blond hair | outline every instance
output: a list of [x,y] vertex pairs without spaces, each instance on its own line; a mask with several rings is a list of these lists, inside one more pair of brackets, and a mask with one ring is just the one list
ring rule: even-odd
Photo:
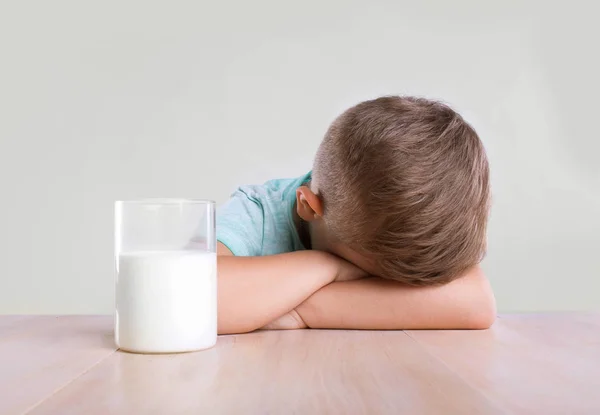
[[313,170],[314,180],[324,205],[324,220],[329,232],[341,242],[377,261],[382,277],[414,285],[429,285],[449,282],[480,262],[486,250],[486,231],[490,196],[488,163],[483,145],[473,128],[458,114],[445,104],[421,98],[390,96],[360,103],[346,111],[332,123],[317,153]]

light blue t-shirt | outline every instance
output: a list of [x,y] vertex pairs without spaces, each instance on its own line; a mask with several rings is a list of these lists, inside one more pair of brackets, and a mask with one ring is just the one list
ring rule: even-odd
[[241,187],[234,193],[229,201],[217,210],[217,240],[229,248],[235,256],[261,256],[278,254],[305,249],[299,237],[294,221],[293,213],[296,197],[296,188],[310,181],[312,173],[308,174],[296,179],[280,179],[268,181],[263,185],[245,186]]

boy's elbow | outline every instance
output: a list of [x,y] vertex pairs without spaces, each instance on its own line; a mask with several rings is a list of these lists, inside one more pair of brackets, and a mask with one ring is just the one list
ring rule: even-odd
[[468,320],[466,329],[477,330],[483,330],[487,329],[491,327],[495,321],[497,316],[495,304],[490,304],[490,305],[471,311]]
[[487,329],[491,327],[495,321],[497,316],[496,300],[488,280],[480,269],[479,269],[474,281],[477,288],[474,293],[474,298],[467,314],[467,329],[480,330]]

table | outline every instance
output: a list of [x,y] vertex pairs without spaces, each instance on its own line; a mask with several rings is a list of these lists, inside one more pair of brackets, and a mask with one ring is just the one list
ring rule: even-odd
[[386,332],[329,330],[263,331],[243,335],[221,336],[213,350],[174,355],[135,355],[114,350],[111,316],[0,316],[0,414],[265,414],[568,414],[600,414],[600,313],[558,313],[551,314],[501,316],[489,331],[390,331]]

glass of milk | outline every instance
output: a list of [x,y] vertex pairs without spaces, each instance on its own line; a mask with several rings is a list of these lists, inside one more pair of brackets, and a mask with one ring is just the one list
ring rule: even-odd
[[215,204],[211,201],[167,199],[156,200],[118,201],[115,206],[116,305],[115,326],[115,342],[121,350],[138,353],[173,353],[194,351],[212,347],[216,343],[217,331],[217,292],[215,220]]

